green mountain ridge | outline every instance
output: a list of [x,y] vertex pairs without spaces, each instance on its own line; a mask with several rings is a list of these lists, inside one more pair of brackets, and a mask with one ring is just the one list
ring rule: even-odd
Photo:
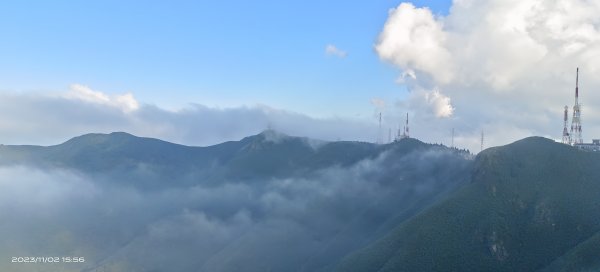
[[344,259],[337,271],[534,271],[543,269],[562,256],[573,250],[562,262],[556,263],[550,271],[583,271],[588,268],[577,264],[592,264],[600,253],[597,246],[581,244],[600,232],[600,154],[583,151],[539,137],[530,137],[505,146],[490,148],[480,153],[475,160],[471,181],[453,195],[398,226],[383,238]]
[[116,132],[108,134],[87,134],[73,138],[61,144],[50,146],[16,146],[6,145],[0,146],[0,165],[29,165],[48,168],[63,168],[103,175],[109,180],[124,176],[143,187],[162,187],[161,184],[167,177],[178,182],[162,185],[173,186],[187,186],[197,183],[212,183],[227,180],[247,181],[253,179],[261,179],[267,177],[283,177],[296,175],[335,165],[349,165],[368,157],[374,157],[382,151],[377,145],[357,142],[327,142],[289,136],[273,131],[266,131],[257,135],[247,137],[243,139],[205,147],[185,146],[151,138],[139,137],[122,132]]

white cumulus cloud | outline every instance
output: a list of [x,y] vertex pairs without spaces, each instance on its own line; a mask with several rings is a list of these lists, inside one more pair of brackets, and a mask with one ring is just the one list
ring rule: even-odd
[[433,91],[425,93],[424,98],[431,108],[434,113],[436,117],[449,117],[453,114],[454,109],[451,104],[450,98],[440,93],[439,90],[433,90]]
[[[407,100],[409,108],[425,119],[447,118],[452,116],[455,110],[451,102],[451,99],[442,93],[437,89],[430,90],[420,89],[413,90]],[[426,121],[431,123],[431,120]],[[419,123],[414,125],[420,125]]]
[[[382,59],[387,60],[409,71],[412,66],[415,70],[427,71],[438,80],[442,82],[447,82],[453,79],[453,69],[447,69],[451,67],[451,59],[450,54],[444,45],[447,38],[445,33],[442,29],[442,23],[435,19],[429,9],[425,8],[415,8],[411,3],[402,3],[397,8],[390,10],[388,19],[380,35],[379,40],[375,48],[377,52]],[[406,73],[410,76],[410,71]]]
[[[448,117],[433,123],[412,123],[416,126],[421,125],[423,130],[433,131],[440,130],[437,139],[453,128],[465,135],[472,135],[473,142],[482,129],[502,132],[501,135],[490,135],[488,146],[504,144],[527,135],[539,135],[557,139],[562,131],[562,110],[565,104],[572,108],[574,98],[575,68],[580,67],[580,99],[586,106],[582,113],[585,141],[600,137],[600,116],[592,114],[600,110],[600,93],[594,91],[600,88],[600,78],[595,76],[600,73],[600,17],[600,1],[565,0],[455,0],[446,16],[436,16],[427,8],[418,8],[409,3],[403,3],[389,12],[387,20],[380,33],[375,49],[381,59],[397,66],[401,72],[399,83],[407,85],[415,93],[405,102],[415,111],[433,111],[437,117]],[[418,90],[435,90],[426,94]],[[473,151],[479,148],[469,145]]]

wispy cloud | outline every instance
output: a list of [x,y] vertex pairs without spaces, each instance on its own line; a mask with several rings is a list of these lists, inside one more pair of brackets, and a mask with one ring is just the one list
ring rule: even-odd
[[334,56],[341,58],[343,58],[347,57],[348,53],[345,51],[340,49],[334,45],[332,44],[328,44],[325,48],[325,52],[327,55]]
[[125,112],[131,112],[139,109],[139,105],[138,101],[134,98],[133,94],[129,93],[118,95],[110,96],[104,93],[99,91],[93,90],[89,87],[81,84],[73,84],[70,86],[70,90],[65,96],[66,98],[79,100],[90,103],[106,105],[118,108]]

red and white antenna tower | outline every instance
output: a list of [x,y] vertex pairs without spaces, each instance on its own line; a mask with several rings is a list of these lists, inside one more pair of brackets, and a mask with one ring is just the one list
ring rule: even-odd
[[582,136],[581,116],[581,112],[580,105],[578,101],[578,71],[579,69],[577,68],[576,80],[575,99],[575,104],[573,107],[573,114],[571,126],[571,133],[570,131],[571,138],[571,142],[574,144],[579,144],[583,143]]
[[562,138],[562,143],[565,144],[571,144],[570,134],[569,133],[567,129],[568,119],[568,106],[565,106],[564,109],[564,122]]

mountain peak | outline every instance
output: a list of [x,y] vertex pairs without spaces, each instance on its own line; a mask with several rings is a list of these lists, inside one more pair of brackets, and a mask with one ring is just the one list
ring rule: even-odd
[[257,135],[261,137],[262,137],[263,140],[267,142],[279,143],[284,140],[288,139],[293,137],[278,131],[271,129],[267,129]]
[[526,157],[542,154],[561,154],[565,152],[569,152],[568,149],[572,149],[572,146],[565,145],[544,137],[532,136],[533,137],[528,137],[503,146],[498,146],[489,148],[480,153],[481,156],[488,156],[501,153],[509,153],[518,156],[528,156]]
[[74,137],[63,143],[63,145],[78,144],[95,144],[104,143],[112,141],[120,141],[133,139],[140,138],[134,135],[124,132],[113,132],[108,134],[102,133],[90,133],[75,137]]
[[125,137],[137,137],[133,135],[126,132],[119,131],[117,132],[110,132],[112,133],[108,134],[108,136]]

